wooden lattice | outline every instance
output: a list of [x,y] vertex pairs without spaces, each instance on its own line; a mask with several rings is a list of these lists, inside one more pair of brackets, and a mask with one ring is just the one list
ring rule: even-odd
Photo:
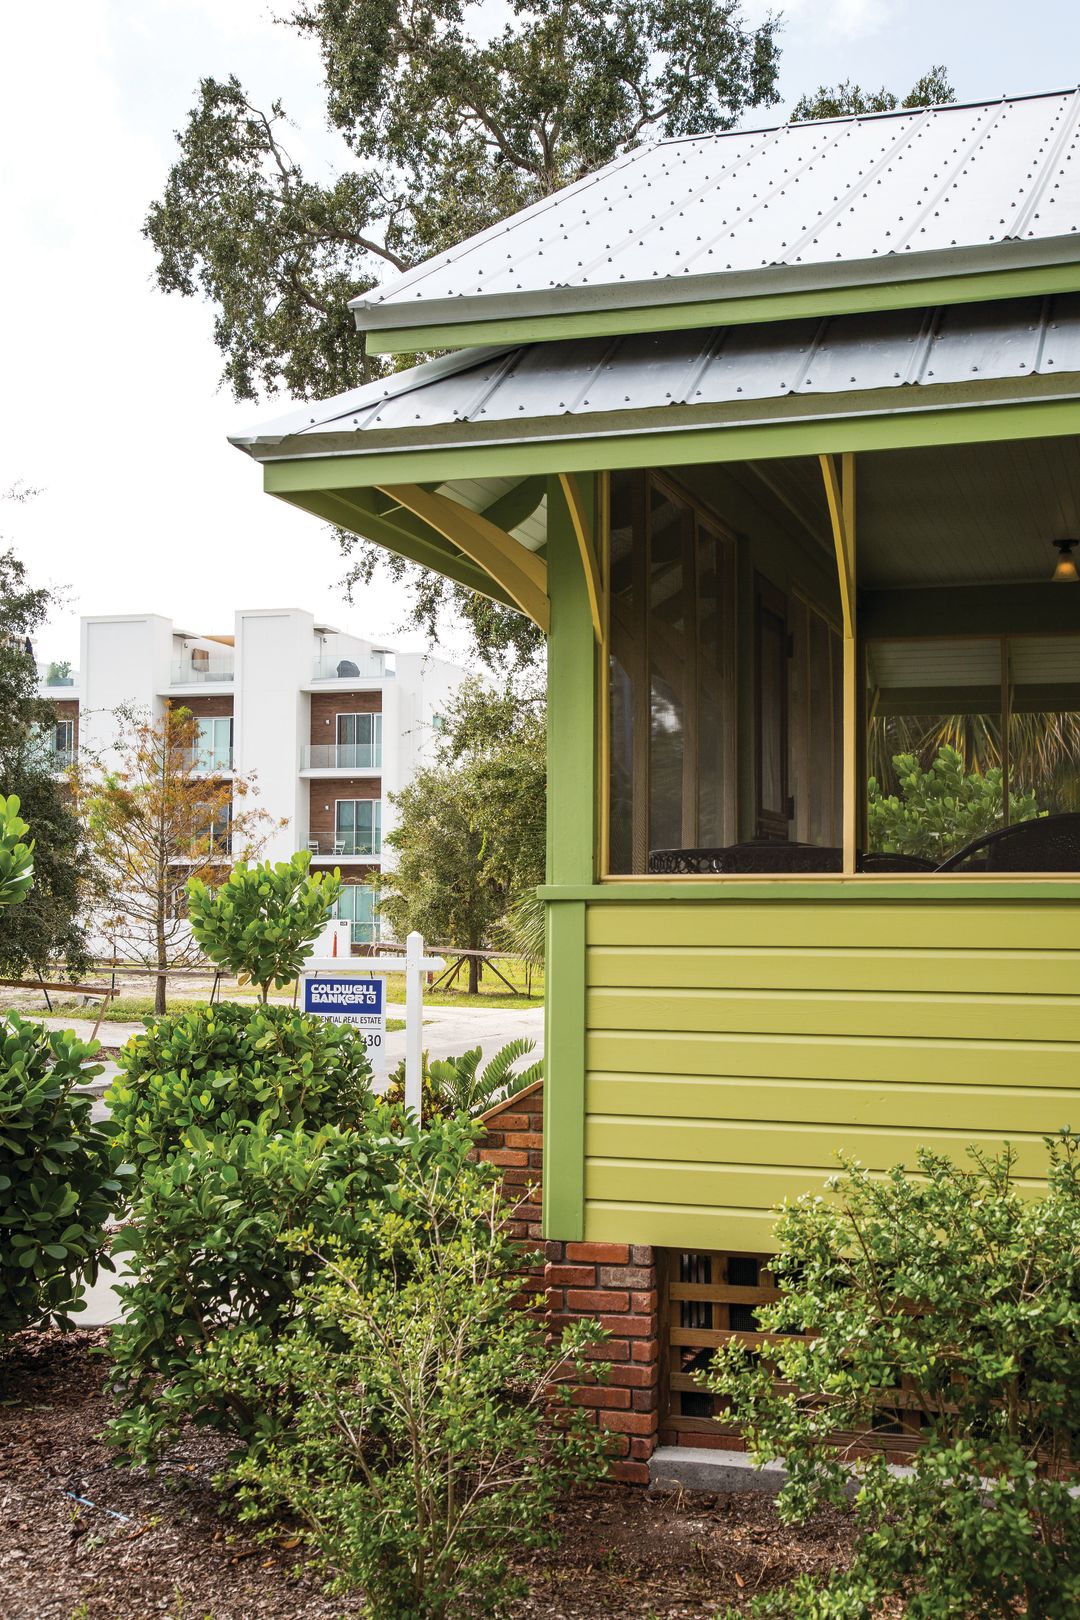
[[[767,1255],[708,1251],[671,1251],[664,1254],[661,1335],[665,1350],[662,1426],[669,1431],[733,1436],[736,1432],[715,1398],[701,1387],[695,1375],[707,1369],[718,1347],[734,1339],[768,1358],[769,1347],[780,1341],[778,1336],[758,1330],[757,1309],[780,1298]],[[926,1419],[917,1397],[902,1385],[883,1392],[873,1437],[873,1446],[907,1453],[918,1442]],[[856,1447],[866,1442],[866,1437],[836,1435]]]

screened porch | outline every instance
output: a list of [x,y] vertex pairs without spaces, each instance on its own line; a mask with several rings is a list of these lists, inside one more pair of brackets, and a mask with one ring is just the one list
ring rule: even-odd
[[601,572],[607,584],[607,695],[604,704],[600,877],[970,874],[1080,872],[1080,590],[1072,551],[1080,534],[1080,440],[1055,437],[610,474]]

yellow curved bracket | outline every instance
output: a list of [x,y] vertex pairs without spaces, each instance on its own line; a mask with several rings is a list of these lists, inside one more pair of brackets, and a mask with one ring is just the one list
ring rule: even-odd
[[859,806],[858,765],[860,754],[858,730],[859,705],[856,612],[856,531],[855,456],[849,452],[841,456],[839,469],[834,455],[824,453],[819,458],[823,476],[836,553],[843,620],[843,873],[852,876],[856,871]]
[[412,485],[380,486],[382,493],[426,523],[468,557],[503,588],[520,610],[547,635],[550,624],[550,603],[547,590],[547,564],[481,514],[471,511],[449,497]]
[[593,537],[593,527],[575,474],[559,474],[559,480],[567,503],[582,562],[590,604],[590,611],[595,637],[598,643],[603,643],[603,597],[600,572]]

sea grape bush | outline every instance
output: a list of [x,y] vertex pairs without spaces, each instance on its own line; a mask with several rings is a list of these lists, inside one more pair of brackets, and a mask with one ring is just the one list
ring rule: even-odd
[[[383,1262],[380,1233],[384,1217],[407,1218],[415,1177],[429,1169],[451,1179],[463,1173],[477,1133],[463,1122],[437,1122],[424,1130],[395,1121],[375,1104],[355,1129],[268,1131],[255,1124],[212,1137],[192,1125],[169,1159],[157,1159],[144,1170],[129,1224],[113,1251],[126,1255],[131,1278],[118,1287],[125,1317],[110,1337],[113,1383],[123,1406],[110,1431],[112,1440],[130,1461],[152,1461],[187,1420],[216,1427],[255,1447],[273,1431],[276,1420],[271,1410],[250,1403],[228,1387],[227,1370],[235,1342],[244,1337],[273,1350],[301,1306],[301,1289],[331,1252],[348,1262],[355,1277],[373,1282]],[[211,1350],[217,1374],[213,1384],[207,1376]]]
[[223,970],[237,975],[239,982],[257,984],[262,1002],[266,1002],[271,989],[287,986],[295,980],[309,954],[310,947],[324,927],[343,886],[338,873],[309,873],[310,853],[303,850],[286,862],[237,863],[222,886],[213,889],[196,877],[187,882],[188,915],[195,940],[207,957]]
[[[752,1613],[794,1620],[871,1620],[898,1599],[908,1620],[983,1620],[1020,1614],[1054,1620],[1080,1614],[1080,1501],[1071,1495],[1080,1458],[1080,1139],[1066,1131],[1050,1142],[1047,1195],[1028,1197],[1014,1179],[1012,1151],[963,1167],[921,1150],[916,1175],[897,1167],[882,1179],[849,1162],[828,1199],[804,1197],[782,1212],[777,1229],[780,1302],[758,1310],[759,1328],[778,1335],[764,1359],[733,1343],[723,1348],[706,1382],[743,1426],[758,1460],[781,1459],[790,1476],[777,1501],[784,1522],[802,1521],[824,1502],[844,1506],[852,1487],[850,1448],[834,1436],[854,1433],[871,1456],[856,1466],[855,1520],[861,1532],[852,1567],[821,1587],[808,1578],[753,1605]],[[902,1386],[901,1407],[922,1426],[908,1473],[890,1472],[878,1416]]]
[[69,1032],[50,1031],[11,1012],[0,1025],[0,1337],[29,1326],[73,1326],[72,1317],[82,1309],[84,1286],[95,1281],[99,1268],[113,1269],[105,1247],[105,1223],[119,1206],[125,1177],[116,1167],[108,1136],[91,1121],[91,1098],[72,1089],[100,1075],[102,1066],[93,1062],[99,1044],[82,1042]]
[[520,1303],[522,1257],[505,1238],[505,1208],[486,1166],[409,1162],[398,1188],[400,1207],[385,1203],[370,1225],[376,1261],[355,1251],[337,1250],[301,1289],[299,1311],[275,1342],[254,1332],[233,1343],[219,1375],[214,1352],[208,1359],[224,1396],[237,1396],[254,1409],[290,1412],[290,1422],[234,1469],[245,1517],[257,1521],[274,1512],[297,1524],[337,1591],[362,1588],[372,1620],[506,1613],[523,1588],[510,1566],[524,1551],[555,1542],[553,1508],[569,1488],[604,1476],[606,1435],[570,1397],[568,1379],[607,1371],[591,1357],[605,1337],[595,1322],[579,1321],[553,1341]]
[[226,1002],[212,1006],[198,1005],[149,1021],[146,1032],[133,1036],[119,1054],[120,1074],[106,1094],[118,1141],[141,1175],[178,1151],[193,1126],[209,1137],[228,1135],[252,1124],[266,1131],[356,1123],[362,1119],[370,1096],[371,1070],[363,1035],[352,1028],[309,1017],[287,1007]]
[[[867,818],[870,848],[876,852],[914,856],[940,863],[972,841],[1003,826],[1004,798],[1003,773],[999,766],[980,772],[965,772],[963,756],[950,745],[942,745],[925,771],[914,754],[898,754],[892,759],[900,794],[885,794],[874,776],[868,780]],[[1010,792],[1009,817],[1011,824],[1031,819],[1040,813],[1032,791]]]

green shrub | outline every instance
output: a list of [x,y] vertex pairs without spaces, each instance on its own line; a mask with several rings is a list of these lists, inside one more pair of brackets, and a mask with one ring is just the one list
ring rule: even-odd
[[6,797],[0,796],[0,910],[16,904],[25,899],[33,883],[33,843],[24,842],[30,827],[19,815],[20,801],[17,795]]
[[271,988],[280,988],[294,981],[308,956],[311,945],[325,925],[342,887],[339,874],[309,873],[310,852],[298,852],[287,862],[264,862],[252,868],[240,861],[222,886],[212,891],[201,879],[193,878],[187,883],[188,913],[194,938],[209,959],[226,971],[235,973],[240,983],[255,982],[265,1003]]
[[[1080,1458],[1080,1146],[1067,1131],[1051,1151],[1048,1192],[1039,1200],[1022,1197],[1011,1176],[1012,1155],[983,1160],[969,1173],[928,1152],[920,1152],[917,1177],[897,1168],[878,1181],[858,1166],[846,1166],[832,1200],[801,1198],[779,1220],[781,1302],[758,1310],[760,1328],[785,1335],[801,1329],[815,1338],[783,1338],[770,1345],[768,1364],[734,1344],[721,1350],[708,1386],[725,1397],[760,1460],[782,1459],[790,1476],[778,1502],[785,1522],[801,1521],[823,1502],[843,1505],[851,1485],[850,1446],[833,1438],[847,1430],[874,1454],[856,1467],[855,1520],[862,1532],[852,1568],[819,1589],[808,1579],[755,1605],[752,1612],[795,1620],[869,1620],[899,1596],[908,1620],[972,1620],[1021,1614],[1055,1620],[1080,1614],[1080,1503],[1069,1494]],[[908,1417],[921,1418],[923,1442],[908,1473],[890,1472],[879,1425],[890,1394],[902,1385]]]
[[[272,1348],[298,1307],[297,1289],[318,1269],[320,1254],[330,1249],[350,1258],[357,1276],[372,1277],[378,1268],[381,1224],[385,1213],[407,1214],[411,1171],[439,1165],[450,1178],[461,1173],[476,1135],[461,1123],[393,1129],[386,1110],[374,1107],[360,1129],[268,1134],[254,1126],[211,1139],[193,1126],[169,1162],[155,1162],[145,1171],[129,1225],[113,1252],[126,1252],[132,1279],[118,1287],[126,1317],[110,1338],[115,1382],[124,1410],[111,1427],[111,1439],[132,1459],[151,1460],[187,1418],[232,1432],[250,1442],[273,1429],[272,1417],[207,1381],[208,1348],[216,1347],[219,1375],[233,1341],[245,1332]],[[296,1250],[286,1240],[300,1232],[310,1241],[307,1251]]]
[[257,1124],[265,1131],[357,1122],[362,1116],[370,1094],[371,1069],[363,1036],[351,1026],[338,1026],[284,1007],[224,1002],[215,1006],[197,1005],[150,1021],[146,1033],[133,1036],[119,1054],[120,1074],[106,1094],[119,1142],[140,1173],[177,1151],[185,1132],[194,1126],[208,1135],[230,1134],[248,1124]]
[[298,1521],[337,1591],[362,1587],[373,1620],[504,1613],[524,1586],[511,1576],[510,1563],[528,1549],[555,1542],[553,1507],[574,1484],[599,1479],[605,1471],[605,1434],[555,1379],[598,1369],[586,1356],[604,1337],[596,1322],[578,1322],[553,1343],[519,1304],[521,1255],[505,1242],[501,1196],[478,1166],[464,1166],[452,1177],[419,1165],[408,1170],[402,1211],[384,1208],[374,1225],[380,1259],[376,1277],[354,1255],[338,1254],[301,1292],[301,1312],[275,1345],[253,1335],[234,1348],[221,1388],[234,1390],[238,1365],[243,1371],[242,1399],[254,1408],[291,1409],[294,1419],[265,1449],[240,1461],[235,1472],[248,1520],[279,1511]]
[[70,1328],[72,1314],[81,1310],[84,1284],[94,1282],[100,1266],[113,1269],[103,1249],[105,1222],[119,1204],[124,1179],[114,1170],[108,1137],[91,1122],[91,1098],[72,1090],[102,1072],[101,1065],[91,1063],[99,1045],[80,1042],[69,1032],[51,1032],[10,1012],[0,1024],[0,1337],[23,1328],[54,1323]]
[[[985,772],[965,772],[962,754],[948,745],[942,745],[925,772],[914,754],[897,754],[893,760],[901,794],[884,794],[875,777],[868,779],[868,828],[870,849],[876,852],[914,856],[941,862],[978,838],[1003,826],[1003,784],[1001,767],[988,768]],[[1010,823],[1032,819],[1039,814],[1034,792],[1010,792]]]
[[[422,1061],[422,1113],[424,1120],[434,1117],[449,1117],[457,1113],[482,1114],[498,1102],[513,1096],[543,1077],[543,1060],[539,1061],[520,1071],[514,1071],[514,1063],[534,1050],[535,1042],[519,1036],[505,1045],[480,1069],[482,1050],[479,1046],[457,1057],[430,1060],[425,1050]],[[399,1107],[404,1103],[405,1060],[401,1059],[391,1072],[382,1098],[388,1106]]]

